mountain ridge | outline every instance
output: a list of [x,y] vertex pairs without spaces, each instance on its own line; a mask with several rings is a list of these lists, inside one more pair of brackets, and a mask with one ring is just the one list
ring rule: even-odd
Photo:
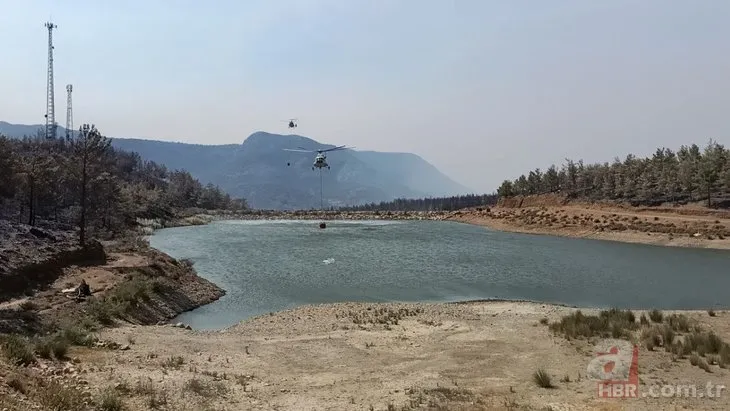
[[[264,131],[255,131],[238,144],[211,145],[138,138],[110,137],[113,147],[138,153],[142,159],[154,161],[171,169],[184,169],[203,183],[214,183],[234,197],[245,197],[251,207],[286,210],[359,205],[374,202],[388,201],[398,198],[414,198],[435,197],[465,194],[473,191],[444,174],[433,165],[414,153],[348,149],[329,153],[327,159],[332,169],[322,171],[321,178],[323,200],[320,204],[320,170],[311,171],[315,153],[285,152],[284,148],[327,149],[335,146],[296,134],[277,134]],[[45,126],[14,124],[0,121],[0,134],[18,138],[24,135],[34,135]],[[65,136],[65,128],[58,126],[58,136]]]

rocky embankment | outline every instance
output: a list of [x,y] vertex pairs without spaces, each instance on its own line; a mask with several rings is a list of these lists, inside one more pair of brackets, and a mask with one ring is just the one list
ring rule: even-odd
[[[106,325],[120,319],[139,324],[153,324],[173,318],[181,313],[215,301],[226,293],[221,288],[197,275],[190,262],[176,260],[166,254],[150,248],[148,244],[136,235],[102,243],[92,240],[84,248],[78,247],[73,231],[48,225],[36,227],[0,220],[0,332],[39,332],[61,322],[74,322],[84,318]],[[93,295],[81,301],[73,300],[71,291],[83,281],[89,285]]]

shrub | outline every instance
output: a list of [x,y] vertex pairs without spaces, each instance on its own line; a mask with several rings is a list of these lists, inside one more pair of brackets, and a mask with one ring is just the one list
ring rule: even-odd
[[1,342],[2,350],[5,356],[12,364],[25,366],[35,363],[36,361],[33,351],[29,342],[24,337],[12,334],[10,335],[4,336]]
[[68,325],[61,330],[56,336],[61,340],[63,340],[72,345],[81,346],[92,346],[99,339],[92,335],[86,330],[74,325]]
[[33,311],[39,309],[38,305],[33,302],[29,300],[25,301],[19,305],[20,309],[24,310],[25,311]]
[[62,360],[66,359],[69,347],[69,342],[66,340],[61,338],[57,338],[52,341],[51,346],[52,351],[54,356],[57,360]]
[[124,405],[119,395],[114,389],[108,389],[101,393],[99,403],[99,411],[121,411],[125,409]]
[[52,345],[50,339],[44,337],[35,343],[35,351],[38,356],[45,359],[51,359],[52,355]]
[[614,309],[601,311],[598,316],[592,315],[585,315],[579,310],[569,315],[564,316],[560,322],[555,322],[550,325],[551,330],[564,334],[567,338],[578,338],[583,337],[588,338],[596,336],[601,337],[628,338],[631,331],[638,329],[638,325],[634,313],[629,310],[620,310]]
[[649,317],[653,322],[657,323],[661,323],[663,320],[663,313],[656,309],[654,309],[649,312]]
[[45,387],[37,391],[37,400],[45,407],[42,409],[70,411],[82,411],[87,409],[85,402],[86,401],[82,393],[74,388],[66,387],[56,382],[51,382]]
[[666,318],[670,326],[674,331],[683,332],[690,332],[690,322],[688,317],[683,314],[673,314]]
[[536,384],[540,387],[545,388],[553,388],[554,386],[552,382],[551,377],[544,369],[540,368],[533,375],[533,379]]

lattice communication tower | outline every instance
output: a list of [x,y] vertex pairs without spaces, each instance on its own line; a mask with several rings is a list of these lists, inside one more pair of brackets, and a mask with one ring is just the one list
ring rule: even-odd
[[71,83],[66,86],[67,96],[67,100],[66,123],[66,139],[73,137],[73,122],[72,99],[72,93],[73,87]]
[[54,48],[52,38],[52,30],[58,26],[50,22],[46,22],[45,26],[48,30],[48,63],[47,86],[47,105],[45,118],[46,118],[45,130],[46,138],[52,139],[57,137],[56,136],[57,125],[55,121],[54,83],[53,74],[54,74],[53,63],[53,52]]

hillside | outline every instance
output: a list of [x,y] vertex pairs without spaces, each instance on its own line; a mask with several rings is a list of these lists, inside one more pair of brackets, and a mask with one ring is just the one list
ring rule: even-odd
[[[265,132],[255,132],[241,144],[217,145],[202,145],[127,138],[112,138],[112,145],[117,148],[138,153],[144,159],[164,165],[169,169],[184,169],[204,184],[213,183],[234,197],[245,197],[250,207],[269,209],[304,209],[320,207],[320,189],[319,172],[310,170],[314,155],[286,151],[282,149],[302,147],[309,149],[334,147],[303,136],[270,134]],[[324,207],[337,207],[393,200],[397,198],[416,198],[464,194],[472,191],[455,182],[419,156],[408,153],[385,153],[370,151],[345,150],[330,154],[327,159],[332,168],[322,172]],[[0,122],[0,133],[13,137],[35,134],[40,126],[16,125]],[[59,136],[66,132],[59,126]]]
[[730,208],[730,151],[723,145],[711,139],[702,150],[698,144],[683,145],[676,152],[666,147],[658,148],[651,157],[641,158],[629,153],[622,162],[617,156],[612,163],[584,164],[583,160],[575,161],[568,159],[559,170],[554,164],[543,172],[538,168],[513,180],[505,180],[497,191],[501,198],[549,193],[560,193],[576,199],[630,204],[634,206],[657,206],[666,203],[676,205],[702,201],[710,208]]

